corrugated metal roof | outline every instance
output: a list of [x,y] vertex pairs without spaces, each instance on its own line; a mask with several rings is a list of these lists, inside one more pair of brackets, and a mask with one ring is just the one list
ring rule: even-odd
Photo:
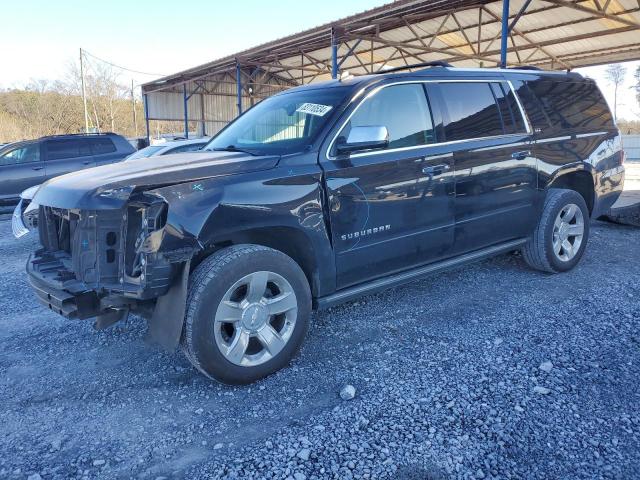
[[[436,60],[444,60],[461,67],[496,66],[500,59],[502,1],[478,0],[400,0],[276,40],[143,85],[143,92],[168,91],[181,92],[183,83],[188,85],[188,91],[209,95],[235,95],[235,70],[238,63],[243,67],[243,76],[257,73],[263,84],[276,84],[278,88],[329,79],[331,66],[331,37],[333,29],[339,42],[340,69],[357,75],[401,65]],[[533,65],[549,69],[568,69],[619,61],[640,59],[640,2],[636,0],[537,0],[531,2],[511,33],[507,60],[509,65]],[[510,0],[510,18],[511,22],[527,0]],[[217,86],[209,88],[204,83]]]

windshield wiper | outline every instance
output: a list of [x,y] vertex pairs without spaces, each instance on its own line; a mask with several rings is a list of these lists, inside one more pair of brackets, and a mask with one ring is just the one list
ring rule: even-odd
[[221,151],[236,152],[240,152],[249,154],[253,156],[257,156],[258,154],[254,152],[250,151],[246,149],[238,148],[234,145],[229,145],[229,146],[222,148],[214,148],[210,150],[215,151]]

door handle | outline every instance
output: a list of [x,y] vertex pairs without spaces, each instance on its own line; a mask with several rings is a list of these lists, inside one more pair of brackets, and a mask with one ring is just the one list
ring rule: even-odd
[[446,171],[450,170],[450,165],[446,164],[438,164],[440,165],[428,166],[423,168],[422,170],[423,174],[434,176],[432,175],[439,175]]
[[84,166],[85,165],[88,165],[92,162],[88,161],[83,161]]
[[32,167],[32,170],[37,171],[41,170],[44,168],[41,166],[37,166],[39,167]]
[[511,158],[517,160],[523,160],[530,156],[531,156],[531,152],[527,150],[525,151],[520,151],[512,153]]

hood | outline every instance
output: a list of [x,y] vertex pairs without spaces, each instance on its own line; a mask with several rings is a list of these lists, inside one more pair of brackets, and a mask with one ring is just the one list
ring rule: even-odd
[[270,169],[277,165],[280,156],[253,156],[240,152],[191,152],[185,153],[145,158],[130,162],[123,162],[82,170],[54,178],[43,184],[34,197],[33,201],[41,205],[67,209],[87,209],[92,210],[121,208],[134,189],[148,189],[222,176]]

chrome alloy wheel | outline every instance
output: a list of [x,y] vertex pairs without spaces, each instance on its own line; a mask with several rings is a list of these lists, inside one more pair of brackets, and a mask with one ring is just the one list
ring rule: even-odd
[[263,364],[277,355],[285,346],[293,333],[297,316],[297,299],[291,284],[283,277],[273,272],[259,271],[245,276],[228,289],[217,309],[214,320],[214,335],[217,347],[226,359],[234,364],[248,367]]
[[562,261],[569,261],[575,257],[579,250],[582,243],[585,227],[583,214],[580,208],[574,204],[568,204],[559,212],[554,223],[553,234],[553,250],[556,257]]

